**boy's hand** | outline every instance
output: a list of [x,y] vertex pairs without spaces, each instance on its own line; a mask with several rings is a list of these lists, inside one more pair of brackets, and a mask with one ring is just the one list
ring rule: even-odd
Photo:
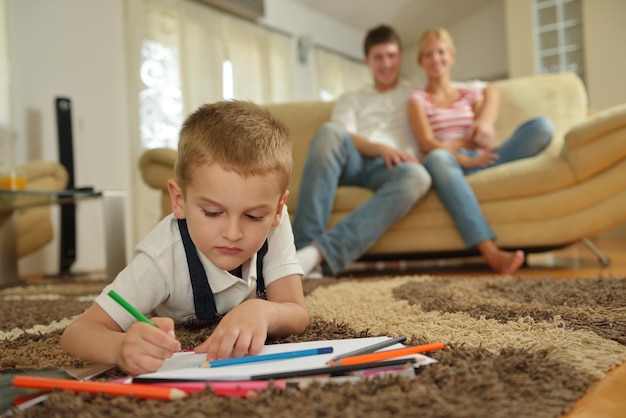
[[258,354],[264,346],[268,332],[268,325],[271,312],[271,304],[266,301],[258,299],[250,299],[235,307],[224,317],[211,335],[202,344],[195,348],[195,353],[202,353],[206,352],[208,361],[233,357],[241,357],[247,354],[254,355]]
[[121,369],[132,375],[136,375],[144,373],[154,372],[162,365],[165,359],[170,357],[176,352],[180,351],[181,347],[180,342],[176,340],[174,332],[174,324],[172,319],[168,318],[151,318],[157,327],[151,325],[143,322],[137,322],[132,325],[124,335],[117,362]]

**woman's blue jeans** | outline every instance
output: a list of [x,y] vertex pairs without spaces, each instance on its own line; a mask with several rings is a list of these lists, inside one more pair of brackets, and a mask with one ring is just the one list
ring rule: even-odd
[[[388,169],[382,158],[368,158],[361,155],[354,146],[352,139],[348,131],[340,124],[329,122],[319,128],[311,143],[302,177],[293,227],[296,249],[312,244],[318,248],[324,259],[322,266],[325,273],[334,275],[343,271],[370,248],[387,229],[406,215],[416,202],[429,190],[431,183],[430,177],[422,164],[406,162]],[[327,230],[329,219],[332,212],[336,188],[341,185],[348,185],[364,187],[375,192],[373,196],[354,210],[333,227]]]
[[475,195],[464,176],[498,165],[521,159],[535,156],[547,147],[552,138],[554,129],[550,120],[544,117],[539,117],[530,120],[521,125],[510,138],[503,142],[499,148],[493,152],[499,156],[494,165],[486,167],[478,167],[467,170],[462,168],[452,154],[443,149],[436,149],[430,152],[425,159],[424,164],[431,176],[433,183],[441,201],[450,214],[467,248],[472,248],[481,242],[495,239],[495,234],[485,219]]

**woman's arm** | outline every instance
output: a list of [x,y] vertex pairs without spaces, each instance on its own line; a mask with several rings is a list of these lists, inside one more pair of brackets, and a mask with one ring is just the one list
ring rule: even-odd
[[495,86],[489,85],[483,90],[484,99],[473,104],[473,109],[476,116],[474,122],[469,128],[468,137],[477,147],[489,149],[494,149],[495,133],[494,125],[500,110],[500,93]]
[[433,131],[423,106],[415,102],[408,102],[408,108],[409,118],[412,130],[419,147],[420,152],[425,155],[437,148],[442,148],[446,149],[454,155],[457,156],[457,150],[463,147],[463,141],[448,141],[444,144],[435,138]]
[[425,155],[442,145],[435,137],[427,117],[425,109],[419,104],[415,102],[408,102],[408,111],[411,127],[421,153]]

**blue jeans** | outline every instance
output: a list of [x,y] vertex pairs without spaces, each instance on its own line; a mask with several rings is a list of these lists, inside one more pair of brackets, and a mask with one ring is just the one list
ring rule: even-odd
[[[296,248],[300,249],[311,244],[318,248],[324,259],[322,266],[325,273],[334,275],[343,271],[370,248],[387,229],[406,215],[413,206],[430,188],[431,180],[425,168],[419,163],[403,163],[388,169],[383,159],[364,157],[354,146],[351,136],[341,124],[329,122],[319,128],[311,143],[302,177],[293,227]],[[336,190],[339,185],[349,185],[367,188],[375,192],[373,196],[353,211],[332,228],[327,230],[328,221],[332,211]]]
[[[441,201],[450,214],[467,248],[472,248],[481,242],[495,239],[495,234],[485,219],[478,202],[471,188],[467,182],[465,176],[491,167],[524,158],[533,157],[546,148],[552,139],[554,129],[550,120],[544,117],[540,117],[530,120],[521,125],[510,138],[503,142],[499,148],[493,152],[499,156],[494,165],[487,167],[476,167],[469,169],[463,169],[452,154],[443,149],[436,149],[430,152],[425,159],[424,164],[431,176],[433,183]],[[471,155],[472,151],[465,152]]]

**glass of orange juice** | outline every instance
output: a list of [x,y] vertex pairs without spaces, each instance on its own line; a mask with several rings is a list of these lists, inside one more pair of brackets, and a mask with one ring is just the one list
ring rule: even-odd
[[24,190],[26,187],[26,178],[23,173],[16,169],[11,169],[8,171],[0,174],[0,189],[9,190]]

